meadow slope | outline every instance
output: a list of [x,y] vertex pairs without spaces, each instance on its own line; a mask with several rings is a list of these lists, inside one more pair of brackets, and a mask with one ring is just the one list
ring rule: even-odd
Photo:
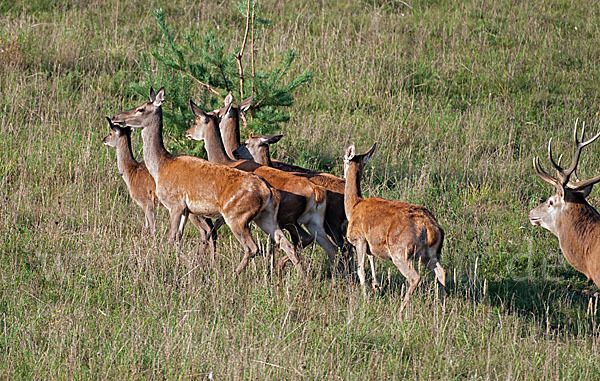
[[[538,154],[546,168],[546,143],[553,136],[554,151],[570,161],[572,128],[577,117],[596,131],[600,120],[600,3],[561,0],[505,1],[346,0],[337,2],[264,1],[262,13],[274,23],[257,44],[258,65],[270,67],[288,47],[299,51],[291,75],[310,68],[316,77],[297,93],[275,155],[280,159],[341,175],[343,150],[353,140],[361,153],[375,141],[380,142],[363,180],[364,193],[421,204],[433,211],[447,234],[441,261],[448,273],[447,313],[443,313],[436,302],[432,275],[422,268],[425,280],[402,315],[398,313],[405,280],[391,264],[377,261],[385,293],[363,299],[357,282],[349,277],[330,280],[325,252],[313,246],[302,254],[310,274],[303,280],[290,268],[280,281],[272,278],[267,259],[259,255],[237,279],[231,275],[242,254],[239,243],[223,228],[215,262],[211,261],[195,230],[189,226],[178,250],[166,239],[167,212],[158,212],[156,240],[143,233],[142,210],[132,203],[117,171],[114,151],[101,145],[108,128],[104,117],[144,102],[129,86],[145,79],[138,64],[141,54],[161,46],[161,35],[151,11],[163,7],[174,31],[215,29],[234,47],[240,44],[244,20],[229,2],[81,0],[0,0],[0,379],[80,378],[323,379],[599,379],[600,371],[597,288],[565,262],[554,235],[527,222],[527,212],[553,191],[535,176],[531,159]],[[600,174],[600,142],[585,148],[577,175],[584,179]],[[134,132],[134,151],[141,158],[140,135]],[[600,208],[598,189],[587,199]],[[173,142],[182,137],[170,135],[165,140],[175,149]],[[267,240],[255,231],[263,248]]]

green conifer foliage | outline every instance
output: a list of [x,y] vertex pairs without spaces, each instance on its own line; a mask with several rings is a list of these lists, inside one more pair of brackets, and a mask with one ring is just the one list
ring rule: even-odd
[[[228,53],[223,42],[215,30],[208,30],[199,35],[197,31],[174,32],[167,25],[165,12],[161,9],[155,10],[154,15],[162,35],[162,43],[151,52],[142,54],[140,58],[140,66],[145,76],[144,80],[132,85],[133,90],[141,95],[146,96],[150,85],[157,87],[164,86],[167,92],[167,101],[163,107],[165,122],[164,131],[174,139],[169,148],[177,152],[189,152],[193,154],[201,154],[198,146],[185,141],[184,133],[193,117],[189,108],[189,98],[207,110],[213,110],[221,106],[227,93],[232,92],[236,103],[254,94],[254,103],[247,114],[248,129],[254,134],[266,134],[278,132],[280,124],[288,121],[290,117],[286,109],[294,103],[294,91],[310,82],[313,76],[312,72],[306,70],[292,79],[288,75],[297,53],[294,49],[289,49],[283,58],[271,68],[252,68],[254,64],[250,48],[250,41],[257,38],[260,28],[269,28],[270,21],[260,17],[260,5],[254,0],[249,0],[237,4],[237,8],[246,20],[240,27],[242,37],[247,28],[246,40],[238,44],[246,48],[241,56],[240,49]],[[240,91],[240,76],[238,61],[243,67],[243,91]]]

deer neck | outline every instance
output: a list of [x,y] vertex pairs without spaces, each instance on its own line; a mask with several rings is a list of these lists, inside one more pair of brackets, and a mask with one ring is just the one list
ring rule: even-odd
[[352,211],[354,207],[358,203],[362,200],[361,186],[360,183],[362,174],[360,172],[358,163],[350,162],[349,166],[346,172],[346,176],[344,196],[344,206],[347,218],[350,220]]
[[569,203],[569,211],[561,219],[557,221],[557,230],[556,235],[559,240],[559,244],[566,257],[579,257],[583,253],[594,248],[589,245],[595,245],[597,241],[596,237],[600,237],[600,214],[590,205],[586,202],[582,203]]
[[[207,152],[208,160],[215,163],[227,165],[231,164],[235,161],[229,157],[227,153],[218,127],[214,120],[211,120],[207,128],[206,133],[204,138],[205,142],[205,148]],[[233,156],[233,153],[230,154]]]
[[158,179],[158,173],[161,167],[165,162],[173,157],[166,149],[163,143],[162,130],[163,126],[162,119],[162,111],[159,107],[156,112],[144,120],[142,132],[143,148],[143,153],[144,161],[150,173],[156,182]]
[[230,159],[235,159],[233,152],[241,145],[240,140],[239,117],[229,117],[221,121],[222,122],[219,127],[224,147],[227,154]]
[[127,183],[129,182],[129,173],[132,168],[139,163],[134,159],[132,152],[131,145],[131,139],[129,134],[119,137],[119,139],[116,147],[117,163],[119,172]]
[[273,166],[272,163],[270,156],[269,146],[267,145],[263,145],[265,146],[260,147],[255,158],[253,155],[255,161],[260,164],[263,165],[271,167]]

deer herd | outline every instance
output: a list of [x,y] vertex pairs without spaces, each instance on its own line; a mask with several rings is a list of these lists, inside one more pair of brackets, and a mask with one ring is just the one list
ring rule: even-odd
[[[144,211],[144,227],[151,235],[155,234],[155,209],[161,204],[168,210],[170,218],[169,238],[177,243],[181,239],[188,217],[207,244],[214,259],[218,229],[225,223],[244,249],[244,256],[234,272],[239,275],[259,250],[251,234],[250,225],[253,221],[285,254],[277,263],[278,272],[290,260],[300,274],[304,271],[299,253],[314,241],[323,248],[333,269],[339,266],[337,254],[347,261],[353,257],[352,249],[356,250],[358,278],[365,294],[365,256],[369,259],[373,289],[380,289],[375,270],[374,256],[392,261],[407,280],[408,287],[400,309],[404,308],[421,280],[413,262],[421,262],[434,273],[440,290],[441,306],[445,305],[445,271],[439,261],[444,238],[444,231],[432,213],[424,207],[377,197],[363,198],[360,183],[364,167],[377,147],[375,143],[366,153],[358,154],[353,143],[348,147],[343,158],[344,178],[284,163],[270,158],[269,145],[278,142],[283,135],[254,136],[241,144],[239,123],[240,114],[252,106],[252,96],[235,106],[231,94],[225,98],[224,107],[207,113],[190,100],[191,110],[196,118],[192,127],[185,133],[188,139],[204,141],[208,160],[186,155],[173,155],[164,146],[162,132],[163,126],[162,105],[165,100],[164,87],[157,92],[150,88],[150,101],[107,119],[111,131],[103,140],[104,144],[116,149],[117,165],[132,198]],[[600,133],[584,142],[585,124],[578,140],[576,121],[574,130],[575,152],[572,165],[565,170],[552,158],[551,139],[548,144],[548,157],[558,176],[553,177],[542,169],[538,156],[534,160],[534,170],[540,178],[554,187],[556,193],[529,213],[530,224],[542,226],[558,237],[560,248],[569,263],[600,287],[600,214],[585,201],[594,184],[600,181],[600,175],[589,180],[579,181],[575,173],[583,148],[597,139]],[[131,147],[131,129],[141,129],[144,164],[135,160]]]

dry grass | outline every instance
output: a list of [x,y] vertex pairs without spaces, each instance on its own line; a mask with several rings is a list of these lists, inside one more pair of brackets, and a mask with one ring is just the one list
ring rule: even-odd
[[[365,149],[375,139],[381,143],[364,179],[366,193],[423,204],[435,211],[447,234],[442,261],[449,274],[448,311],[444,314],[437,305],[430,276],[403,315],[398,314],[405,280],[388,264],[377,262],[386,293],[364,299],[353,279],[328,279],[325,254],[317,248],[304,253],[310,276],[301,280],[290,270],[282,280],[272,279],[267,260],[259,256],[239,279],[231,274],[241,255],[239,244],[224,230],[215,263],[210,262],[194,229],[188,228],[184,242],[177,249],[166,241],[166,211],[159,212],[156,241],[142,233],[142,212],[131,202],[116,169],[114,153],[100,144],[107,130],[103,117],[140,102],[128,87],[142,78],[136,59],[161,41],[147,3],[110,0],[92,2],[0,2],[0,296],[0,378],[193,378],[238,379],[435,379],[439,378],[566,379],[598,379],[598,310],[593,286],[564,262],[555,238],[545,231],[527,226],[526,212],[551,191],[536,179],[530,163],[533,155],[543,155],[548,137],[555,136],[557,151],[569,153],[572,124],[577,116],[597,128],[599,6],[540,0],[515,4],[507,1],[447,2],[348,1],[329,5],[297,1],[265,4],[265,12],[276,24],[259,44],[260,64],[267,65],[289,46],[299,50],[298,66],[315,71],[315,82],[299,94],[278,152],[279,157],[341,174],[341,154],[350,139]],[[165,9],[176,29],[216,27],[237,44],[239,18],[228,4],[174,2],[152,4]],[[600,165],[600,144],[585,150],[579,177],[595,176]],[[600,205],[596,191],[589,203]]]

